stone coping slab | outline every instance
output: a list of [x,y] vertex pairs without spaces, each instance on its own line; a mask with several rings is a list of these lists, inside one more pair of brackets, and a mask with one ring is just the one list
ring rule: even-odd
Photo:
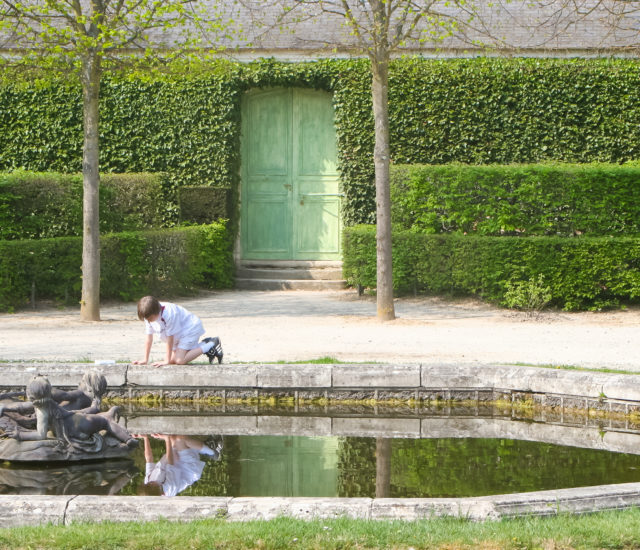
[[503,417],[438,417],[420,418],[312,416],[222,416],[213,414],[202,416],[190,415],[164,416],[159,413],[151,416],[123,416],[121,422],[131,433],[176,433],[193,436],[214,435],[261,435],[280,436],[367,437],[428,439],[433,438],[462,438],[513,439],[630,454],[640,454],[640,432],[636,429],[632,431],[623,426],[604,426],[600,423],[585,425],[534,422]]
[[0,364],[0,389],[23,388],[35,374],[46,375],[54,386],[76,387],[85,369],[95,368],[104,374],[111,390],[126,392],[130,389],[158,392],[168,389],[183,389],[189,391],[230,389],[240,391],[262,390],[367,391],[402,391],[493,390],[603,399],[640,404],[640,375],[554,369],[513,365],[497,365],[493,364],[463,365],[419,364],[412,365],[378,364],[273,364],[171,365],[155,368],[149,366],[121,364],[99,366],[89,363],[9,363]]
[[548,516],[563,513],[583,513],[627,508],[640,505],[640,483],[621,484],[468,498],[418,498],[414,499],[374,498],[250,497],[172,497],[109,496],[101,497],[77,495],[61,496],[27,495],[0,495],[0,526],[5,527],[32,526],[48,524],[67,525],[77,522],[126,521],[153,521],[164,519],[175,521],[191,521],[196,519],[217,518],[232,521],[269,520],[282,516],[304,519],[333,519],[343,517],[368,520],[396,520],[411,521],[447,517],[457,517],[475,521],[494,520],[525,515]]
[[[267,389],[333,391],[356,390],[413,390],[417,391],[492,390],[602,399],[640,404],[640,375],[550,369],[509,365],[459,365],[422,364],[416,365],[345,364],[329,365],[205,365],[167,366],[159,368],[122,364],[99,366],[77,363],[6,363],[0,365],[0,386],[3,390],[22,389],[35,374],[46,375],[54,386],[75,387],[86,369],[95,367],[106,376],[110,389],[125,393],[129,389],[144,389],[150,392],[161,392],[167,388],[191,390],[214,389],[256,390]],[[565,512],[579,513],[623,508],[640,505],[640,483],[613,485],[472,498],[437,499],[242,498],[192,497],[161,497],[0,495],[0,526],[9,527],[20,525],[67,524],[75,521],[130,520],[150,521],[162,518],[180,521],[209,517],[240,521],[275,518],[283,515],[302,518],[322,518],[349,517],[380,520],[393,519],[412,520],[443,516],[453,516],[479,520],[526,515],[549,515]],[[433,433],[435,426],[427,426],[417,419],[412,426],[405,420],[392,429],[401,435]],[[378,418],[364,424],[359,419],[351,419],[338,430],[376,433],[380,428]],[[467,423],[461,430],[473,430],[479,427]]]

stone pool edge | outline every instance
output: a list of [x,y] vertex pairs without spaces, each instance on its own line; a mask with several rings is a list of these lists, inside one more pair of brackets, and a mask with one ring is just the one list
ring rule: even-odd
[[[414,392],[417,397],[436,395],[446,399],[461,394],[487,392],[519,399],[523,397],[545,404],[572,402],[586,407],[630,412],[640,410],[640,375],[551,369],[510,365],[372,364],[336,365],[260,364],[211,366],[203,365],[169,366],[158,369],[122,364],[96,367],[92,364],[68,363],[0,363],[1,391],[23,387],[35,373],[47,375],[52,384],[63,387],[75,387],[86,368],[97,368],[106,376],[110,391],[123,396],[174,391],[200,396],[208,392],[244,391],[249,392],[309,392],[330,396],[342,393]],[[177,521],[211,518],[223,518],[231,521],[266,520],[281,516],[310,519],[346,517],[374,520],[414,520],[445,516],[463,517],[478,521],[525,515],[551,515],[559,513],[584,513],[640,506],[640,482],[579,488],[466,498],[402,499],[353,498],[207,497],[160,497],[0,495],[0,525],[7,527],[52,523],[65,525],[81,521],[152,521],[162,518]]]
[[233,497],[192,497],[86,496],[0,495],[0,519],[2,527],[34,526],[47,524],[68,525],[78,522],[125,521],[189,521],[203,519],[223,519],[229,521],[271,520],[283,516],[306,520],[319,519],[334,519],[343,517],[365,520],[396,520],[411,521],[444,517],[466,518],[473,521],[496,520],[521,516],[547,516],[563,513],[579,514],[622,509],[640,504],[640,483],[623,484],[468,498],[399,499],[385,498]]
[[36,373],[46,375],[53,386],[75,388],[85,370],[96,367],[107,379],[110,394],[126,398],[150,395],[199,398],[215,396],[224,398],[238,394],[258,397],[262,394],[279,393],[335,397],[360,394],[375,398],[397,395],[410,396],[417,399],[474,397],[485,400],[507,399],[516,400],[530,399],[543,405],[565,405],[567,400],[577,408],[591,408],[621,411],[640,410],[640,374],[622,374],[513,365],[477,364],[272,364],[173,365],[154,368],[148,366],[121,364],[98,366],[88,363],[30,363],[9,362],[0,364],[0,392],[22,389]]

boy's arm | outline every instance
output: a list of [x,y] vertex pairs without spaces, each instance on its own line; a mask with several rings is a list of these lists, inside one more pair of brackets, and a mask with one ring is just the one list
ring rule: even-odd
[[153,453],[151,447],[150,442],[148,436],[144,436],[143,438],[144,442],[144,447],[145,461],[149,463],[154,461]]
[[145,364],[148,362],[151,348],[153,341],[153,334],[147,334],[144,347],[144,360],[135,360],[131,362],[134,364]]
[[165,361],[161,361],[153,363],[153,366],[157,367],[165,365],[171,364],[171,360],[173,352],[173,346],[174,336],[167,336],[166,345],[166,357]]
[[172,442],[172,440],[170,436],[164,436],[166,448],[167,464],[172,465],[174,465],[174,452]]

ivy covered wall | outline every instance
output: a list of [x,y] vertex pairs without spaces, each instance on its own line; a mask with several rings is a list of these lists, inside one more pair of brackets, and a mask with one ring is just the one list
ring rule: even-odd
[[[392,161],[396,163],[511,163],[557,161],[578,163],[595,161],[618,162],[640,159],[640,62],[632,60],[564,60],[479,58],[459,60],[398,60],[393,63],[390,78],[390,112]],[[105,172],[168,172],[172,187],[203,185],[236,190],[239,182],[241,97],[244,91],[253,87],[296,86],[324,89],[334,93],[340,171],[345,196],[343,217],[346,225],[373,222],[375,209],[372,160],[373,132],[368,61],[361,60],[328,60],[290,64],[267,59],[250,65],[221,61],[202,66],[174,67],[165,74],[139,74],[105,77],[102,89],[101,118],[101,170]],[[82,166],[81,98],[79,86],[64,79],[41,78],[25,81],[8,72],[0,75],[0,171],[21,168],[38,171],[79,172]]]

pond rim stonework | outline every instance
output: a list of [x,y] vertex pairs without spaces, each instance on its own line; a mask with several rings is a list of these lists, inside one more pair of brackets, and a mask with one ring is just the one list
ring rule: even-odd
[[[453,366],[437,364],[234,364],[217,366],[191,365],[154,368],[125,364],[100,366],[78,363],[31,363],[11,362],[2,364],[1,392],[22,388],[37,373],[47,376],[53,386],[74,388],[87,368],[97,368],[106,376],[111,397],[133,398],[148,395],[169,398],[227,398],[284,395],[299,399],[314,397],[340,400],[353,398],[435,400],[462,399],[480,401],[512,400],[532,402],[543,407],[591,410],[626,416],[640,412],[640,375],[487,364]],[[239,521],[274,518],[282,515],[306,519],[346,517],[385,520],[393,519],[414,520],[446,515],[479,520],[526,515],[548,515],[562,512],[585,513],[640,505],[640,483],[621,484],[470,498],[397,499],[382,498],[190,497],[159,497],[0,495],[0,525],[7,527],[48,523],[63,524],[79,521],[149,521],[162,518],[177,520],[217,518]]]

